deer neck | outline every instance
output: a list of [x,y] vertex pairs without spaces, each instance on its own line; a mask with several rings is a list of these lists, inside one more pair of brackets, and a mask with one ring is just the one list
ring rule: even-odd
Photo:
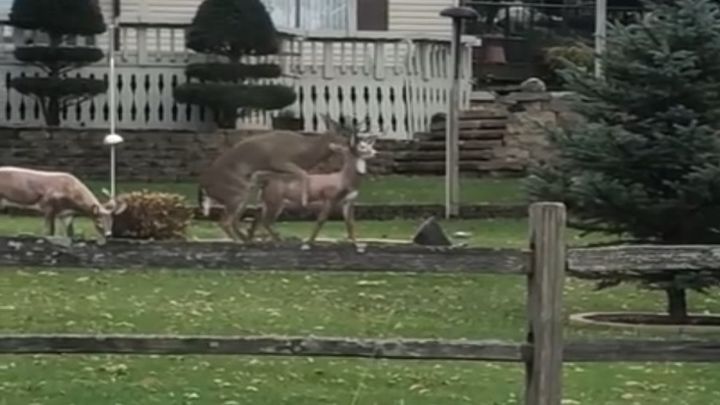
[[351,190],[357,189],[362,178],[367,169],[367,162],[361,158],[353,156],[345,157],[345,161],[341,170],[343,182],[345,187]]
[[102,206],[99,201],[91,191],[83,184],[79,184],[77,188],[74,191],[74,198],[70,199],[76,206],[74,208],[90,216],[91,216],[94,206]]
[[330,157],[334,153],[330,150],[329,145],[334,142],[338,142],[339,140],[337,136],[329,134],[324,134],[320,135],[317,135],[310,138],[308,146],[305,150],[302,157],[304,161],[309,162],[312,166]]

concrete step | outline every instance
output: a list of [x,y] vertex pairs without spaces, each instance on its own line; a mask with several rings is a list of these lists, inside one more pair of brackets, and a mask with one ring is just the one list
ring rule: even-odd
[[[508,121],[506,118],[494,118],[492,119],[485,119],[459,120],[459,126],[460,130],[487,129],[506,129]],[[432,124],[431,127],[431,132],[441,131],[445,131],[446,126],[444,121],[440,121]]]
[[[504,146],[502,140],[474,140],[470,141],[460,140],[459,143],[460,148],[466,150],[485,150]],[[427,150],[445,150],[445,140],[440,141],[426,141],[418,142],[416,146],[416,150],[426,151]]]
[[[501,162],[494,161],[480,162],[464,162],[460,161],[459,167],[461,173],[469,173],[482,174],[490,172],[500,172],[508,174],[520,174],[525,169],[519,164],[513,165]],[[428,174],[441,175],[445,173],[445,162],[404,162],[396,164],[396,171],[399,173],[407,173]]]
[[[459,136],[460,140],[486,140],[503,139],[508,132],[504,129],[467,129],[460,131]],[[438,130],[433,132],[419,133],[415,135],[416,139],[423,141],[426,140],[444,140],[446,136],[444,128],[442,131]]]
[[[398,153],[395,157],[396,161],[408,162],[417,161],[433,161],[444,162],[446,154],[444,150],[425,150],[423,151],[410,151]],[[484,161],[492,159],[494,155],[493,151],[489,149],[484,150],[460,150],[460,161]]]

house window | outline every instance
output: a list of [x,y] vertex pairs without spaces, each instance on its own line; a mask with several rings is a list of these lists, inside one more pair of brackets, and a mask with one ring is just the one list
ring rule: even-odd
[[367,30],[387,30],[387,18],[388,0],[263,0],[277,28],[293,28],[316,31],[344,31]]
[[0,15],[4,21],[7,17],[8,17],[12,6],[13,0],[0,0]]

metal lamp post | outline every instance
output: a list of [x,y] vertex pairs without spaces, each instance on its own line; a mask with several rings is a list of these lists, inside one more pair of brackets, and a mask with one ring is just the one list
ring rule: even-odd
[[116,31],[118,23],[119,9],[119,0],[114,0],[113,16],[109,28],[109,48],[108,52],[109,66],[108,94],[109,102],[109,122],[110,126],[109,134],[105,136],[103,143],[110,147],[110,197],[115,199],[116,191],[116,146],[124,141],[123,137],[116,133],[116,82],[115,65]]
[[459,122],[460,96],[460,69],[462,60],[461,39],[463,24],[463,20],[477,20],[478,14],[474,9],[466,7],[449,7],[440,12],[440,16],[451,18],[453,25],[452,52],[452,84],[446,122],[446,196],[445,200],[446,218],[459,215]]
[[595,60],[595,76],[599,79],[602,75],[602,62],[598,56],[604,53],[606,44],[607,18],[607,0],[596,0],[595,19],[595,51],[596,55]]

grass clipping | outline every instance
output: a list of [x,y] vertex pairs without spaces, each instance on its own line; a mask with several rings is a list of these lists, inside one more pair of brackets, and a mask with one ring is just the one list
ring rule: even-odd
[[118,200],[124,201],[127,205],[126,209],[114,218],[113,225],[113,237],[121,238],[159,240],[185,239],[193,217],[193,209],[189,208],[185,197],[179,194],[159,192],[154,192],[143,190],[118,195]]

